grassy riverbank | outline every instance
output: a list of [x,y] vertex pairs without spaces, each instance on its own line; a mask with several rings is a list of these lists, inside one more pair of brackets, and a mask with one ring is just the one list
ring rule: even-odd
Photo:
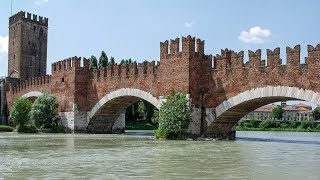
[[243,120],[238,123],[236,127],[237,132],[238,131],[279,131],[298,132],[320,132],[320,125],[316,122],[308,120],[296,122],[292,121],[281,121],[283,122],[266,119],[268,120],[261,121],[253,120]]

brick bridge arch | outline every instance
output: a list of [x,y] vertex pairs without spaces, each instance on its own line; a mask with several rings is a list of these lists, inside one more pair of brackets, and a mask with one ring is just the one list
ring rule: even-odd
[[247,114],[253,111],[258,108],[271,103],[282,101],[295,100],[299,100],[308,101],[316,104],[320,104],[320,93],[310,90],[306,90],[302,88],[293,87],[285,86],[266,86],[268,87],[255,88],[245,91],[226,100],[219,105],[215,109],[215,115],[209,116],[207,123],[208,127],[205,129],[204,134],[211,137],[217,137],[221,136],[230,137],[229,133],[233,133],[232,129],[239,120]]
[[33,102],[40,96],[44,93],[37,91],[32,91],[27,93],[23,95],[21,96],[25,98],[26,98]]
[[[159,109],[161,105],[161,101],[159,100],[151,94],[142,90],[138,89],[130,88],[123,88],[116,90],[109,93],[99,100],[96,104],[88,114],[88,125],[87,129],[89,132],[102,133],[110,133],[116,128],[115,125],[116,121],[125,121],[121,116],[127,107],[138,101],[142,99],[147,101],[158,109]],[[119,115],[121,119],[119,119]]]
[[[56,95],[59,102],[59,111],[65,126],[73,130],[97,129],[98,131],[110,130],[109,125],[103,125],[103,119],[99,124],[100,111],[105,112],[108,106],[118,106],[118,110],[113,110],[117,116],[130,102],[144,97],[125,95],[110,99],[105,95],[118,92],[122,89],[129,88],[148,92],[159,101],[158,97],[165,97],[171,93],[172,87],[177,92],[183,92],[189,95],[189,100],[193,113],[193,118],[188,130],[191,134],[213,136],[230,129],[242,115],[258,107],[275,101],[296,99],[312,101],[316,103],[320,89],[319,77],[320,63],[320,44],[316,46],[308,45],[307,50],[307,55],[304,59],[304,63],[300,63],[300,44],[292,48],[286,46],[286,63],[281,59],[280,48],[266,50],[266,59],[262,59],[262,50],[248,51],[247,62],[244,61],[244,51],[237,52],[226,49],[215,55],[205,54],[205,41],[189,36],[178,38],[168,41],[160,42],[160,61],[155,61],[139,63],[134,63],[129,65],[113,64],[103,68],[90,70],[90,59],[82,58],[74,57],[59,61],[52,64],[52,76],[35,77],[25,81],[8,80],[6,88],[6,99],[10,110],[14,101],[19,97],[31,91],[47,92]],[[257,94],[270,91],[274,93],[259,98]],[[315,97],[302,97],[301,94],[311,94]],[[275,94],[293,92],[295,96],[287,94]],[[156,104],[150,97],[149,102]],[[114,116],[105,118],[115,119]]]

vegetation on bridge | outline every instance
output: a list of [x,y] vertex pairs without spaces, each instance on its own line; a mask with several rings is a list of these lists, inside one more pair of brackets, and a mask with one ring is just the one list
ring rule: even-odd
[[188,102],[186,98],[186,94],[182,93],[178,93],[176,94],[172,90],[172,94],[166,98],[166,100],[162,105],[159,110],[155,121],[159,122],[159,127],[157,131],[156,129],[156,137],[158,138],[173,139],[186,139],[187,132],[186,131],[188,127],[192,117],[191,109],[187,106]]

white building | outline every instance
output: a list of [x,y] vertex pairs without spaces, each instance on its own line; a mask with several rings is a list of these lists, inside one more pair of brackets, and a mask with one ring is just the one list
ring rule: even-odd
[[[312,116],[311,114],[312,112],[312,107],[308,105],[302,103],[291,105],[286,105],[286,102],[281,102],[281,105],[285,112],[283,116],[285,116],[280,120],[291,121],[297,121],[308,120],[313,117]],[[266,119],[271,118],[271,114],[272,110],[278,105],[273,104],[269,104],[269,105],[264,106],[257,109],[243,117],[243,119],[247,119],[248,120],[250,119],[261,120],[261,121]]]

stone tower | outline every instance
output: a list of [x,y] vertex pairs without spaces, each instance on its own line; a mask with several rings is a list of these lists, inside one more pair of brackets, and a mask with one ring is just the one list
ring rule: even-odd
[[23,11],[21,11],[14,15],[9,18],[9,43],[8,66],[8,77],[12,78],[16,78],[22,80],[26,80],[33,77],[41,76],[46,75],[47,53],[48,24],[48,18],[44,18],[40,16],[30,14]]

